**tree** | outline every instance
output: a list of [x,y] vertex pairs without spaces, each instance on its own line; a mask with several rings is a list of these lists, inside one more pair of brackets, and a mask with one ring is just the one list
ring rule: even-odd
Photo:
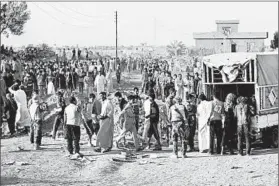
[[30,18],[30,11],[28,11],[28,7],[26,2],[22,2],[10,1],[6,3],[1,3],[0,23],[1,25],[0,30],[0,34],[2,34],[9,38],[9,34],[18,35],[24,34],[23,33],[23,29],[25,24]]
[[172,56],[176,56],[183,55],[185,52],[186,48],[182,41],[178,41],[176,40],[172,42],[171,41],[170,45],[167,45],[167,49],[168,53]]
[[271,48],[275,49],[278,48],[278,32],[277,30],[274,34],[273,40],[271,40]]

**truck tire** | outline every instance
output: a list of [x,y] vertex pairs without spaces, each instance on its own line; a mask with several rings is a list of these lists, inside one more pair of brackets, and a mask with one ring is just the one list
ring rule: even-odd
[[272,136],[271,133],[272,135],[270,128],[265,128],[261,131],[263,146],[263,148],[270,148],[272,144],[271,145],[272,140]]
[[278,128],[276,127],[275,126],[272,132],[272,147],[277,148],[278,148]]

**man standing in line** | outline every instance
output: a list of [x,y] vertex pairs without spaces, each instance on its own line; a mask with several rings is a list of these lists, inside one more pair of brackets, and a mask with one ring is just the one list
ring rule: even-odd
[[251,151],[250,144],[249,130],[250,126],[249,111],[249,107],[247,103],[247,99],[241,96],[237,99],[237,103],[238,102],[234,110],[234,114],[236,118],[237,122],[237,126],[238,142],[237,147],[238,145],[238,155],[243,156],[243,147],[242,149],[243,141],[243,135],[245,136],[246,144],[246,155],[249,156]]
[[188,124],[190,128],[189,142],[189,146],[190,146],[189,152],[191,152],[195,150],[194,147],[194,139],[196,131],[196,113],[197,111],[196,100],[195,96],[196,97],[195,93],[193,93],[189,95],[189,99],[187,104],[186,106],[188,114],[187,119]]
[[215,92],[214,92],[212,104],[212,108],[209,120],[210,130],[210,143],[209,154],[211,155],[213,154],[214,142],[214,138],[216,134],[217,142],[217,154],[220,154],[221,152],[222,131],[222,120],[224,117],[224,103],[218,99],[217,93]]

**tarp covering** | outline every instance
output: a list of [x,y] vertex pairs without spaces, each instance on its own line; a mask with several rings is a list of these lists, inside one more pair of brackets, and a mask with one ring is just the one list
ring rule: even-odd
[[218,68],[222,66],[232,66],[243,65],[251,60],[254,60],[256,57],[256,53],[223,53],[219,54],[216,54],[204,57],[203,59],[203,63],[208,66]]
[[203,59],[203,63],[209,67],[213,67],[218,69],[221,73],[223,82],[232,82],[236,79],[238,75],[240,70],[244,70],[246,66],[251,60],[255,60],[256,56],[256,53],[224,53],[220,54],[216,54],[204,57]]
[[257,55],[258,73],[258,82],[259,86],[270,85],[274,85],[278,84],[278,54],[274,54],[262,55],[258,54],[260,55]]

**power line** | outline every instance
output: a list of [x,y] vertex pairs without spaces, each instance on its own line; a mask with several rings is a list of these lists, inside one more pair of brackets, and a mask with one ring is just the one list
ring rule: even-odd
[[[43,2],[46,4],[50,6],[62,14],[68,17],[72,17],[72,18],[77,20],[80,21],[81,21],[81,20],[75,17],[71,16],[70,16],[66,14],[62,11],[54,6],[46,2]],[[88,22],[87,21],[87,23],[88,23]],[[90,23],[89,22],[89,24],[90,24]]]
[[71,11],[81,15],[84,16],[91,18],[97,19],[96,18],[108,17],[109,15],[95,16],[93,16],[85,14],[82,13],[68,7],[64,5],[63,6],[63,7]]
[[62,24],[67,25],[67,24],[73,26],[87,28],[93,28],[91,27],[79,25],[76,25],[68,23],[66,23],[60,20],[53,16],[43,9],[36,4],[37,3],[31,2],[33,4],[42,11],[53,19],[57,21]]

